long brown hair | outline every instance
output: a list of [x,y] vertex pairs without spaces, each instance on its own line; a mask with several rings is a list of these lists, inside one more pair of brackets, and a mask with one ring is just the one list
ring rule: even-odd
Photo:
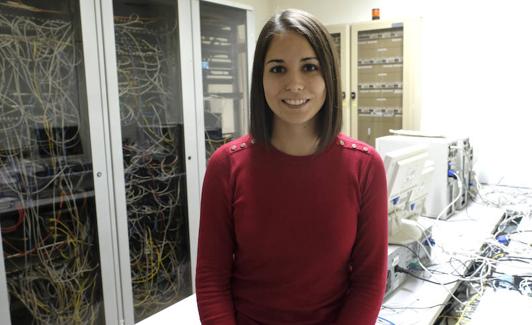
[[341,90],[338,60],[331,36],[321,22],[315,17],[307,12],[295,9],[287,9],[269,19],[264,26],[258,38],[255,50],[252,72],[250,112],[250,135],[258,142],[270,146],[273,126],[273,113],[267,104],[264,92],[263,80],[265,56],[272,40],[275,35],[290,31],[300,34],[308,41],[316,54],[319,62],[326,89],[326,98],[323,106],[317,115],[317,130],[319,141],[317,152],[323,151],[340,132],[342,123]]

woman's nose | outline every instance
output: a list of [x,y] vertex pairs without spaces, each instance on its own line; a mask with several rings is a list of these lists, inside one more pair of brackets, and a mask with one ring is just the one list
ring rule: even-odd
[[288,91],[302,91],[304,88],[304,82],[300,72],[293,72],[292,73],[288,73],[285,88]]

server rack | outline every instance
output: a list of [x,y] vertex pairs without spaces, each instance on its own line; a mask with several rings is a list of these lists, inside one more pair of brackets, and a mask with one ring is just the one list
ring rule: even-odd
[[205,135],[205,148],[207,159],[219,147],[223,144],[245,134],[248,126],[248,110],[249,102],[247,89],[248,81],[248,54],[247,10],[223,5],[211,2],[200,1],[200,16],[202,71]]
[[116,64],[116,75],[118,81],[123,169],[127,215],[127,229],[131,283],[135,321],[139,321],[154,314],[188,296],[192,293],[191,260],[188,231],[187,176],[184,140],[183,106],[179,99],[181,92],[179,85],[179,61],[177,5],[176,1],[160,1],[156,3],[120,1],[113,1],[113,12]]
[[0,217],[2,248],[0,253],[5,291],[0,292],[5,319],[24,324],[81,323],[102,323],[113,318],[114,294],[108,280],[102,275],[113,269],[108,259],[101,256],[100,247],[111,240],[97,229],[103,220],[102,208],[105,204],[106,184],[93,177],[93,171],[103,172],[106,168],[95,160],[95,147],[103,144],[103,138],[94,132],[91,121],[99,117],[102,108],[96,100],[99,95],[89,96],[91,89],[99,82],[88,69],[91,63],[85,52],[87,48],[95,45],[91,39],[84,39],[88,32],[94,32],[81,17],[80,12],[84,11],[90,16],[92,11],[82,2],[65,0],[46,3],[0,2],[0,63],[1,69],[0,96],[0,189],[1,196]]

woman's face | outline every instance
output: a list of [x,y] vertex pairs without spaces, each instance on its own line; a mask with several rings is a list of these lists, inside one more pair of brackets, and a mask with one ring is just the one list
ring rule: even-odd
[[266,102],[274,114],[274,126],[281,124],[288,126],[293,126],[297,125],[314,128],[317,114],[324,104],[326,95],[325,82],[321,73],[319,61],[309,42],[302,36],[294,32],[286,32],[274,36],[267,51],[264,64],[263,83]]

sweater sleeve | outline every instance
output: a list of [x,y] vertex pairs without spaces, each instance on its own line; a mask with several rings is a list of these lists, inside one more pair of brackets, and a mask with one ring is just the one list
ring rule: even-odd
[[235,244],[232,214],[232,193],[230,165],[228,155],[220,148],[209,160],[203,184],[201,202],[199,235],[196,277],[196,291],[199,315],[203,325],[236,325],[235,314],[231,291],[231,279],[233,259],[233,255]]
[[340,325],[356,324],[361,325],[375,325],[383,299],[386,281],[387,261],[388,230],[387,192],[385,171],[382,160],[375,151],[364,182],[362,178],[361,195],[361,203],[357,226],[356,240],[351,257],[351,264],[350,287],[335,324]]

